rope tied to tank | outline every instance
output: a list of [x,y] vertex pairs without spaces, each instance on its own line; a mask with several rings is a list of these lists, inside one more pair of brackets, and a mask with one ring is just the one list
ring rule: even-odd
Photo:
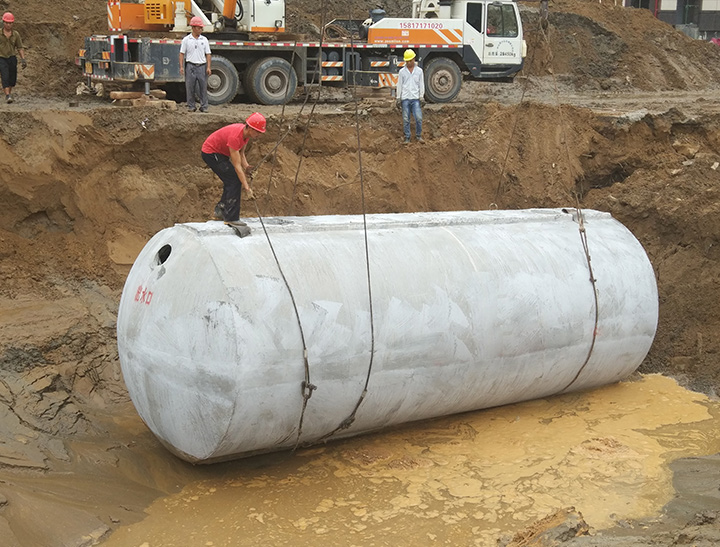
[[[299,446],[303,428],[304,418],[308,403],[317,386],[311,382],[308,352],[304,331],[293,291],[286,277],[269,234],[259,207],[257,198],[254,202],[257,216],[279,271],[290,297],[300,334],[303,352],[304,379],[301,383],[301,391],[302,403],[295,444],[292,450],[294,452]],[[269,197],[274,172],[277,161],[277,152],[280,145],[298,123],[311,95],[306,94],[305,99],[296,117],[295,124],[290,124],[284,134],[279,136],[274,146],[250,172],[250,177],[258,167],[272,156],[272,160],[265,197]],[[284,124],[285,114],[285,107],[289,99],[290,86],[288,84],[280,115],[280,126]],[[306,134],[316,106],[319,100],[320,94],[319,89],[310,115],[305,124],[305,130]],[[293,70],[292,66],[296,55],[297,39],[292,52],[289,71]],[[303,140],[300,156],[302,158],[306,140]],[[297,173],[294,183],[297,184]],[[320,43],[322,46],[322,34]]]
[[317,387],[310,382],[310,371],[307,346],[304,331],[293,291],[286,277],[266,227],[263,217],[260,212],[256,199],[255,204],[258,217],[272,254],[284,283],[289,294],[298,326],[303,350],[303,358],[305,377],[301,384],[301,391],[303,400],[295,446],[293,452],[297,448],[302,430],[304,416],[308,401]]
[[[516,114],[511,131],[505,155],[503,161],[493,202],[490,203],[489,208],[492,210],[498,210],[500,206],[498,206],[500,195],[503,185],[503,179],[505,175],[508,160],[513,140],[517,127],[520,115]],[[522,87],[522,91],[518,107],[520,107],[524,104],[524,100],[529,81],[527,77]],[[531,57],[528,65],[532,65],[532,61],[534,57],[534,50],[531,50]]]
[[[597,285],[592,266],[584,217],[577,190],[568,188],[568,191],[574,199],[581,245],[586,259],[589,275],[589,280],[592,286],[594,310],[594,322],[591,343],[584,361],[572,379],[560,392],[568,390],[578,379],[590,360],[597,340],[599,317],[599,307]],[[497,210],[504,176],[513,138],[515,133],[519,117],[516,115],[510,136],[494,200],[490,205],[490,209]],[[547,8],[541,5],[538,29],[547,47],[549,61],[552,65],[554,57],[548,34],[549,30]],[[550,69],[553,81],[556,103],[562,120],[563,116],[563,109],[559,99],[559,93],[555,71]],[[570,158],[567,135],[565,133],[566,124],[561,122],[562,139],[564,144],[565,153],[569,164]],[[518,106],[523,106],[528,80],[526,79]],[[534,47],[528,65],[532,65],[535,52]]]
[[[594,314],[591,343],[584,361],[572,379],[559,393],[566,391],[576,382],[590,361],[597,340],[599,317],[599,306],[597,284],[597,280],[594,276],[585,223],[576,181],[576,188],[568,190],[574,199],[578,222],[578,227],[582,248],[586,259],[590,282],[592,287]],[[543,16],[542,9],[539,28],[548,49],[550,62],[552,63],[554,56],[548,34],[549,28],[546,12]],[[559,93],[555,71],[551,71],[554,87],[555,96],[561,118],[563,118],[563,109],[559,99]],[[564,147],[568,162],[570,165],[570,154],[566,132],[566,124],[562,121],[561,126]]]
[[[324,441],[337,432],[348,428],[353,424],[358,410],[368,392],[369,381],[372,369],[375,350],[374,327],[371,280],[369,264],[369,252],[362,158],[359,121],[359,110],[356,90],[357,86],[353,81],[353,97],[355,109],[357,144],[364,234],[365,255],[368,289],[371,341],[370,360],[363,389],[351,413],[333,430],[312,442]],[[291,299],[300,333],[303,348],[304,378],[301,384],[302,405],[297,430],[295,445],[291,452],[296,451],[300,444],[306,410],[313,393],[319,387],[311,382],[310,369],[307,346],[300,316],[292,289],[285,275],[261,214],[257,200],[255,200],[256,212],[276,263]],[[290,207],[293,212],[299,173],[311,121],[320,96],[321,79],[319,69],[321,63],[317,62],[316,69],[319,84],[318,91],[309,116],[305,124],[305,128],[295,175]],[[291,131],[291,126],[287,131],[280,137],[273,148],[259,163],[263,164],[272,154],[273,160],[267,189],[265,196],[269,196],[279,145]],[[319,58],[321,59],[325,25],[321,25],[321,29]],[[297,117],[296,124],[309,99],[308,93]],[[283,103],[281,114],[281,126],[284,119],[286,99]],[[321,2],[322,21],[325,17],[325,0]],[[293,48],[293,58],[296,52]]]
[[587,355],[583,363],[575,375],[569,383],[558,392],[561,393],[569,389],[578,379],[589,362],[593,352],[598,334],[599,312],[599,308],[597,284],[597,280],[594,275],[587,237],[587,231],[584,222],[584,218],[577,193],[575,193],[576,206],[576,210],[578,218],[579,232],[583,249],[587,263],[589,274],[589,280],[592,286],[594,305],[594,324],[591,342]]
[[[364,173],[362,159],[362,150],[360,128],[360,115],[357,92],[357,83],[353,78],[352,93],[355,117],[355,124],[357,144],[358,166],[361,195],[366,273],[368,290],[368,303],[370,326],[370,356],[363,389],[349,415],[339,423],[336,428],[312,442],[324,442],[336,433],[350,428],[354,422],[358,411],[367,394],[374,361],[375,349],[375,337],[371,274],[370,269],[369,248],[367,224],[367,217],[365,195]],[[350,40],[352,48],[353,40],[352,34]]]

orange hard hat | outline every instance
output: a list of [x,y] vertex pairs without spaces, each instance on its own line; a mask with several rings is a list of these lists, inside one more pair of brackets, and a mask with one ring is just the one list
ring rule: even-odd
[[190,22],[190,26],[193,27],[204,27],[204,24],[201,18],[197,16],[195,16],[191,18]]
[[12,13],[8,12],[5,12],[2,17],[2,21],[5,22],[12,23],[16,20],[15,19]]
[[261,114],[256,112],[247,117],[246,124],[253,129],[263,134],[266,130],[266,118]]

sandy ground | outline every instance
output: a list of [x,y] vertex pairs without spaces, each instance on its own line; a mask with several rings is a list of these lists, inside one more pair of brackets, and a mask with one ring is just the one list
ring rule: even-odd
[[[259,108],[241,102],[214,108],[206,115],[147,108],[121,108],[95,96],[74,96],[78,73],[71,61],[81,37],[104,27],[104,1],[66,2],[0,2],[0,10],[13,9],[29,46],[30,66],[20,77],[15,105],[0,105],[0,537],[6,545],[173,545],[161,523],[169,518],[187,521],[196,535],[213,525],[219,534],[192,544],[236,544],[211,515],[241,489],[253,493],[228,510],[228,522],[242,521],[240,531],[308,545],[323,539],[322,527],[340,534],[340,522],[349,522],[358,544],[384,544],[382,534],[419,527],[413,542],[491,545],[714,545],[718,543],[717,409],[713,398],[720,387],[719,317],[713,304],[720,298],[718,195],[720,156],[720,49],[687,39],[645,12],[590,2],[553,2],[548,32],[539,32],[535,3],[524,6],[530,51],[525,71],[511,84],[466,83],[458,102],[425,108],[425,145],[401,146],[401,119],[386,94],[364,94],[355,106],[349,93],[324,92],[319,105],[262,108],[269,118],[269,133],[249,151],[251,163],[260,161],[288,129],[274,162],[261,165],[254,182],[263,215],[361,213],[359,141],[368,213],[573,206],[609,211],[643,243],[655,269],[660,293],[660,321],[654,345],[639,371],[662,374],[694,392],[663,383],[659,399],[672,415],[640,426],[631,422],[616,431],[585,429],[570,445],[559,444],[547,461],[566,462],[554,474],[541,467],[522,480],[512,471],[540,460],[530,432],[516,439],[528,452],[514,455],[510,449],[488,455],[497,468],[479,462],[442,474],[451,461],[469,461],[477,439],[501,439],[507,431],[484,430],[502,409],[306,451],[296,459],[281,454],[210,468],[192,467],[170,456],[143,426],[128,399],[117,360],[115,317],[124,279],[138,251],[155,232],[176,222],[206,220],[219,194],[219,183],[199,160],[199,146],[210,132]],[[523,406],[530,424],[575,413],[590,401],[600,409],[617,395],[610,389],[599,394],[586,394]],[[293,8],[298,24],[319,24],[318,7],[299,2]],[[463,491],[462,476],[478,480],[472,496],[453,496],[430,481],[445,476],[447,492]],[[408,451],[404,434],[445,457],[446,463]],[[351,484],[371,497],[354,500],[337,482],[357,476]],[[307,492],[303,515],[283,516],[284,509]],[[648,379],[621,385],[639,402]],[[637,428],[655,431],[638,446],[628,439]],[[597,452],[606,456],[598,470],[581,474]],[[617,497],[599,503],[596,492],[606,489]],[[387,479],[393,486],[383,498],[376,485]],[[502,491],[502,500],[486,498],[485,488]],[[337,1],[336,13],[350,12],[351,3]],[[639,411],[630,406],[621,414],[629,420]],[[602,410],[587,423],[606,423]],[[302,491],[283,486],[295,482],[309,487]],[[263,526],[274,513],[274,528]]]

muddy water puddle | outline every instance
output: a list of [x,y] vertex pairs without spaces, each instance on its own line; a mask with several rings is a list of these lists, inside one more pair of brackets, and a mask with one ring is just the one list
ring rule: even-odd
[[496,545],[497,538],[514,533],[561,507],[574,506],[596,530],[612,526],[619,520],[638,519],[658,514],[674,494],[669,463],[679,458],[720,453],[720,404],[678,386],[672,379],[653,375],[595,390],[443,418],[389,431],[289,453],[267,455],[213,467],[203,480],[191,481],[177,494],[154,501],[143,521],[116,530],[103,545],[120,546],[339,545]]

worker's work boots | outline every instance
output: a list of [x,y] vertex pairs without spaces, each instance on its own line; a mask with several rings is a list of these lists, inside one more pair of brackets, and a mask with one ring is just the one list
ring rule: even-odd
[[214,212],[214,220],[225,220],[224,209],[223,205],[222,203],[218,203],[215,207]]

